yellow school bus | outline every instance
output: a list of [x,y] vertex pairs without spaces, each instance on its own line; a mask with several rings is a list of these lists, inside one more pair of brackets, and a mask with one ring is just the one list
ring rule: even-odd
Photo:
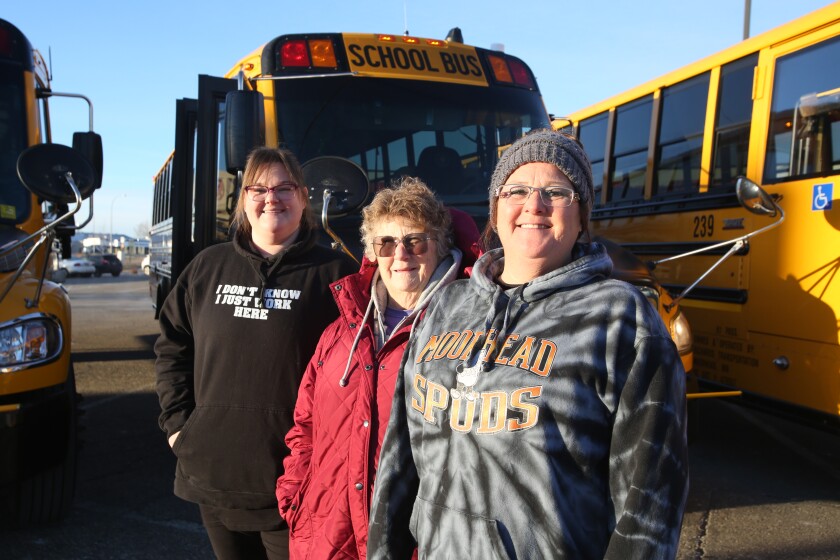
[[[77,397],[70,348],[72,329],[70,302],[64,287],[46,278],[53,272],[54,246],[69,256],[71,236],[77,227],[73,216],[82,206],[82,200],[101,184],[102,141],[92,130],[74,134],[74,148],[51,143],[49,98],[56,96],[84,97],[78,95],[52,92],[46,63],[21,32],[10,23],[0,19],[0,526],[57,521],[69,512],[76,483],[77,434]],[[71,182],[76,188],[75,195],[68,189]]]
[[[487,221],[489,179],[503,149],[531,129],[550,127],[550,119],[531,69],[520,59],[507,53],[466,45],[457,27],[444,39],[366,33],[293,34],[279,36],[240,60],[222,77],[198,76],[198,99],[181,99],[176,102],[175,148],[155,175],[150,252],[150,298],[158,311],[181,271],[195,254],[211,244],[228,240],[239,180],[248,151],[258,145],[288,147],[305,163],[327,156],[347,159],[362,169],[374,191],[402,175],[420,176],[447,205],[468,212],[481,230]],[[659,311],[679,349],[686,369],[691,369],[691,336],[685,317],[642,264],[625,253],[614,274],[637,285]],[[333,191],[331,204],[323,204],[324,187],[308,184],[315,211],[330,210],[330,227],[351,253],[360,256],[360,209],[369,199],[368,189]]]
[[[840,315],[840,213],[838,175],[840,171],[840,3],[836,3],[611,98],[553,121],[554,128],[574,130],[592,160],[597,193],[592,219],[595,231],[616,241],[645,260],[656,264],[655,274],[675,297],[714,264],[726,250],[720,243],[766,226],[769,219],[745,212],[736,199],[735,185],[739,176],[752,180],[769,193],[786,213],[784,222],[751,241],[717,267],[680,302],[690,321],[694,337],[694,372],[704,387],[743,390],[745,400],[836,427],[840,418],[840,347],[837,340]],[[707,248],[711,249],[674,261],[669,257]]]
[[[446,40],[370,33],[287,34],[275,38],[240,60],[221,77],[198,76],[198,97],[177,100],[174,150],[154,176],[154,198],[150,250],[150,296],[157,309],[192,256],[213,243],[227,241],[237,190],[237,171],[242,169],[246,153],[256,145],[283,146],[292,150],[303,163],[320,156],[340,156],[361,166],[375,189],[402,175],[417,175],[424,179],[448,204],[469,212],[482,227],[487,218],[488,184],[499,150],[529,130],[550,126],[550,120],[532,72],[523,61],[506,53],[463,44],[457,27]],[[360,215],[350,209],[366,201],[362,199],[337,201],[348,209],[331,222],[338,235],[350,245],[357,244]],[[228,92],[259,98],[247,108],[228,101]],[[321,192],[311,192],[314,204],[321,205]]]

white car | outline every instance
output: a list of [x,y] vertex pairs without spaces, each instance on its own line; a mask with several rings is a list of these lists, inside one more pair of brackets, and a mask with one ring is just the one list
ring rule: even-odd
[[144,274],[149,275],[150,271],[150,254],[147,254],[143,259],[141,262],[141,268]]
[[95,273],[96,269],[93,263],[87,259],[77,258],[69,258],[65,259],[60,259],[58,263],[58,271],[65,271],[68,276],[77,276],[90,277]]

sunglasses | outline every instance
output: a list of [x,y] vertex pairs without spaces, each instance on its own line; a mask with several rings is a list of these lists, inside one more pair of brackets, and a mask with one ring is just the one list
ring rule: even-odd
[[397,245],[401,243],[406,251],[412,255],[421,255],[426,253],[428,249],[428,241],[434,238],[430,235],[421,233],[412,233],[407,235],[400,239],[390,236],[382,236],[374,237],[372,244],[374,252],[377,257],[391,257],[395,254]]

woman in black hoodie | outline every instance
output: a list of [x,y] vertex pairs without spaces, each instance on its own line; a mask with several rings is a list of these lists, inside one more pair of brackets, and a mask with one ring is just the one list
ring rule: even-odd
[[287,558],[287,529],[279,514],[274,489],[288,451],[282,438],[293,425],[293,412],[301,376],[322,332],[338,315],[329,284],[359,268],[350,257],[317,244],[318,236],[300,166],[291,151],[259,147],[249,156],[234,217],[235,240],[206,248],[188,264],[162,307],[160,315],[161,334],[155,346],[158,393],[162,411],[158,420],[178,460],[174,489],[177,496],[198,504],[210,540],[218,558]]

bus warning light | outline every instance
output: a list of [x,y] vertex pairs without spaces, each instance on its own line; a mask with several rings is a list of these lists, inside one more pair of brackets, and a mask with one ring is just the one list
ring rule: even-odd
[[9,57],[13,54],[13,50],[12,39],[9,32],[4,28],[0,27],[0,55],[3,55],[5,57]]
[[308,41],[311,50],[313,66],[318,67],[327,67],[336,68],[338,65],[333,47],[333,42],[328,39],[313,40]]
[[304,40],[292,40],[283,44],[281,48],[281,64],[285,67],[302,67],[311,66],[306,43]]
[[508,63],[512,72],[515,84],[533,88],[534,84],[525,65],[520,61],[510,58],[509,57]]
[[494,76],[497,81],[507,83],[513,83],[513,79],[506,63],[504,59],[500,56],[488,55],[487,59],[493,71]]

